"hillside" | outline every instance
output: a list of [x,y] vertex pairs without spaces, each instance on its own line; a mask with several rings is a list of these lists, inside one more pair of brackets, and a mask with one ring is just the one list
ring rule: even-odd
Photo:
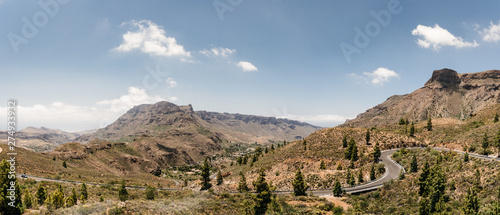
[[450,69],[434,70],[431,78],[427,81],[423,87],[409,94],[391,96],[384,102],[368,110],[364,113],[358,115],[355,119],[347,121],[343,126],[366,127],[387,124],[392,124],[397,123],[400,118],[407,118],[411,121],[422,121],[426,120],[430,117],[435,118],[450,118],[463,120],[475,115],[480,111],[485,108],[500,101],[500,91],[498,91],[500,84],[500,70],[492,70],[476,73],[469,73],[459,74],[455,71]]
[[320,128],[304,123],[283,119],[277,119],[273,117],[261,117],[257,116],[199,111],[195,112],[191,105],[180,106],[167,102],[160,102],[152,105],[144,104],[132,108],[113,123],[93,133],[80,136],[76,141],[85,143],[95,139],[127,142],[135,149],[144,153],[147,158],[154,160],[163,167],[166,165],[170,166],[192,164],[203,159],[207,156],[222,153],[222,143],[252,143],[257,142],[267,144],[271,141],[287,140],[301,138]]
[[[16,136],[18,140],[18,146],[24,147],[28,149],[32,150],[36,152],[45,152],[50,151],[60,145],[66,143],[71,142],[81,135],[80,134],[67,132],[56,129],[52,129],[43,127],[39,128],[32,127],[28,127],[24,129],[17,132]],[[7,136],[7,131],[0,131],[0,141],[6,142]]]

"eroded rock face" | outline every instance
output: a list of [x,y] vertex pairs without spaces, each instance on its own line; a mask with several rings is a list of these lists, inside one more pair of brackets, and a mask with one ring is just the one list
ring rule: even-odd
[[433,71],[432,77],[425,84],[426,87],[433,88],[444,88],[458,86],[461,82],[460,76],[459,75],[456,71],[449,69],[444,68],[446,69],[437,70]]
[[465,119],[485,108],[493,104],[500,103],[500,70],[492,70],[476,73],[468,73],[460,74],[453,70],[449,69],[434,70],[432,76],[425,84],[425,86],[409,94],[398,96],[392,96],[384,102],[368,110],[364,113],[358,115],[355,119],[347,121],[344,125],[355,126],[374,126],[384,124],[392,124],[397,123],[400,118],[407,118],[412,121],[419,121],[426,120],[430,117],[435,118],[446,118]]

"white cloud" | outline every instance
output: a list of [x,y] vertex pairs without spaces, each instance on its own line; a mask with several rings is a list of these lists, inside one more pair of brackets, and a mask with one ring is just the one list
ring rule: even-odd
[[479,45],[476,41],[470,42],[464,41],[464,39],[460,37],[456,37],[447,30],[442,28],[437,24],[433,27],[431,27],[422,25],[418,25],[416,29],[412,30],[412,35],[421,37],[417,41],[418,45],[423,48],[433,48],[436,52],[442,47],[446,46],[450,46],[458,48],[475,47]]
[[144,89],[140,89],[136,87],[129,87],[128,94],[124,95],[117,99],[107,100],[101,101],[96,104],[101,105],[110,105],[110,110],[114,112],[123,112],[128,110],[136,105],[145,104],[149,104],[154,103],[165,100],[158,95],[154,96],[149,96]]
[[374,71],[370,73],[366,72],[364,72],[362,73],[370,79],[371,79],[371,83],[377,85],[382,85],[386,82],[387,82],[392,78],[398,78],[399,76],[397,73],[391,70],[381,67],[379,68],[378,68]]
[[237,52],[236,51],[235,49],[224,48],[222,47],[217,47],[209,50],[205,49],[199,52],[207,56],[216,56],[227,57]]
[[176,56],[185,57],[190,57],[190,52],[187,52],[182,45],[179,45],[174,37],[170,37],[166,36],[166,33],[162,26],[159,26],[149,20],[136,21],[132,21],[127,23],[139,29],[133,32],[129,31],[123,35],[123,41],[121,45],[112,50],[123,52],[130,52],[135,50],[139,50],[152,56],[157,56],[172,57]]
[[256,67],[252,64],[249,62],[243,61],[241,61],[237,63],[237,67],[238,66],[245,72],[247,72],[258,71],[257,67]]
[[178,86],[177,82],[172,78],[168,78],[166,81],[172,89],[173,88],[174,88]]
[[[153,96],[147,94],[145,90],[134,87],[129,87],[127,94],[123,95],[119,98],[101,101],[91,106],[79,106],[67,104],[60,102],[54,102],[48,105],[36,104],[32,106],[18,106],[18,129],[22,129],[28,126],[56,128],[68,131],[78,131],[98,128],[103,127],[111,123],[131,108],[137,105],[144,104],[152,104],[157,102],[166,100],[171,102],[179,100],[177,97],[169,97],[165,99],[157,95]],[[6,107],[0,107],[0,118],[6,118],[7,111]],[[6,127],[0,127],[2,130]]]
[[498,25],[493,24],[493,22],[490,22],[490,27],[486,29],[486,28],[482,31],[480,33],[483,37],[482,39],[487,42],[496,42],[500,41],[500,20],[498,24]]

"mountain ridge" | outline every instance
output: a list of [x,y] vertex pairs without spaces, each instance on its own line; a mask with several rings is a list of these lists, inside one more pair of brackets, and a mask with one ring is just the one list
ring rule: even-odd
[[386,124],[397,123],[400,118],[407,118],[412,121],[422,121],[430,118],[456,118],[462,120],[469,118],[481,110],[489,106],[500,102],[500,93],[498,90],[500,87],[500,70],[491,70],[475,73],[464,73],[460,74],[453,70],[445,68],[443,69],[434,71],[430,79],[426,82],[424,86],[408,94],[402,95],[394,95],[390,97],[384,102],[369,109],[365,112],[360,114],[354,119],[346,121],[342,126],[368,127]]

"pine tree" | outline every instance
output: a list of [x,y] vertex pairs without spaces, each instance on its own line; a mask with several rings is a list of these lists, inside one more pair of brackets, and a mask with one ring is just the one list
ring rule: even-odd
[[120,201],[124,201],[128,200],[129,195],[125,185],[125,181],[123,180],[121,183],[120,190],[119,188],[118,196],[120,200]]
[[474,188],[468,188],[467,193],[463,202],[464,206],[463,204],[462,210],[464,213],[465,214],[469,215],[469,214],[473,215],[478,213],[479,209],[479,203],[477,195]]
[[412,121],[410,128],[409,135],[410,137],[414,137],[415,131],[414,123]]
[[104,199],[102,195],[99,197],[99,202],[104,202]]
[[425,182],[426,185],[423,197],[427,195],[429,196],[429,212],[431,213],[440,212],[442,208],[439,207],[439,202],[442,202],[445,193],[446,185],[446,180],[444,175],[439,165],[437,164],[435,165],[434,165],[429,174]]
[[363,183],[364,182],[362,169],[359,170],[358,179],[358,183]]
[[428,162],[426,161],[422,170],[422,172],[419,178],[418,184],[419,186],[419,195],[423,197],[426,197],[428,193],[427,183],[427,179],[430,175],[430,167]]
[[475,177],[474,185],[477,190],[481,189],[481,178],[480,174],[479,169],[476,169],[476,171],[474,175]]
[[249,188],[248,188],[245,176],[242,172],[238,173],[240,174],[240,181],[238,187],[238,192],[242,193],[244,192],[248,192],[249,190]]
[[256,194],[255,199],[256,205],[255,203],[254,209],[256,214],[264,214],[267,210],[267,206],[271,201],[271,195],[270,188],[268,184],[265,179],[265,170],[266,169],[262,168],[259,171],[259,176],[256,181],[252,182],[256,190],[257,196]]
[[354,145],[353,148],[351,155],[351,161],[355,162],[356,161],[359,159],[358,153],[358,149],[356,145]]
[[28,188],[26,188],[24,192],[25,193],[24,196],[23,201],[25,208],[31,208],[33,204],[33,198]]
[[71,193],[71,195],[70,195],[72,198],[74,202],[74,206],[75,205],[77,204],[77,194],[75,189],[73,186]]
[[271,151],[274,151],[275,147],[274,149],[274,144],[271,144],[271,149],[270,147]]
[[499,117],[497,113],[496,112],[494,118],[493,122],[495,123],[499,121]]
[[370,141],[370,131],[368,128],[365,135],[366,144],[368,145]]
[[350,184],[351,180],[351,173],[349,168],[346,175],[346,184]]
[[306,192],[309,187],[304,180],[303,176],[300,170],[300,168],[298,168],[298,170],[296,172],[295,177],[292,183],[293,187],[294,190],[293,195],[298,196],[307,196],[307,194]]
[[410,173],[414,173],[418,171],[418,167],[417,160],[415,154],[414,154],[412,158],[410,166],[411,166],[410,169]]
[[419,202],[419,215],[429,215],[430,213],[429,206],[428,208],[429,203],[428,199],[422,197]]
[[37,190],[36,195],[35,193],[35,197],[37,201],[37,202],[39,205],[43,205],[43,204],[46,199],[46,191],[44,187],[40,184],[39,183]]
[[223,182],[223,178],[220,170],[218,170],[216,179],[217,185],[221,185]]
[[47,194],[47,198],[45,199],[44,203],[49,210],[53,210],[54,208],[52,204],[52,198],[50,194]]
[[68,196],[65,200],[65,206],[67,207],[71,207],[75,205],[75,200],[71,197],[73,196]]
[[469,161],[469,157],[468,152],[465,152],[464,157],[464,162],[468,162]]
[[307,144],[306,140],[303,140],[303,146],[305,152],[307,149]]
[[347,135],[345,135],[342,140],[342,144],[343,148],[347,148],[348,146]]
[[405,125],[406,123],[406,122],[404,118],[400,118],[399,123],[397,124],[401,125]]
[[66,161],[63,161],[62,165],[64,168],[68,168],[67,167]]
[[248,161],[248,155],[245,155],[242,159],[243,166],[244,165],[246,165]]
[[373,161],[374,163],[378,163],[381,155],[381,150],[380,150],[378,141],[377,141],[375,146],[374,148],[373,157]]
[[261,155],[262,155],[263,151],[263,148],[259,146],[259,147],[256,148],[255,151],[257,157]]
[[484,133],[484,136],[482,142],[483,153],[484,155],[488,155],[488,154],[487,150],[489,146],[489,142],[488,138],[487,133]]
[[320,168],[321,170],[325,170],[326,168],[325,162],[322,160],[320,162]]
[[201,190],[206,190],[210,188],[211,187],[210,180],[210,167],[208,162],[208,158],[206,158],[204,162],[204,164],[202,168],[201,179]]
[[153,186],[147,185],[145,195],[146,195],[146,199],[149,200],[154,200],[155,196],[155,188],[151,187]]
[[82,200],[86,201],[88,198],[87,187],[85,183],[82,183],[80,190],[81,195],[83,198]]
[[266,146],[264,150],[264,152],[266,155],[269,151],[268,147]]
[[63,197],[64,200],[64,192],[63,188],[61,184],[57,184],[58,190],[62,193]]
[[336,169],[338,170],[342,170],[343,169],[341,163],[339,162]]
[[342,190],[340,182],[338,179],[336,179],[334,185],[333,191],[333,195],[336,197],[340,197],[342,194]]
[[237,160],[236,160],[239,165],[243,164],[242,163],[242,157],[237,157]]
[[371,166],[370,175],[370,180],[372,180],[372,181],[376,179],[376,174],[374,165]]
[[353,174],[350,174],[349,185],[353,186],[354,184],[355,186],[355,179]]
[[[0,212],[3,212],[5,214],[21,214],[23,211],[22,198],[22,194],[21,189],[19,186],[19,181],[16,179],[9,179],[10,174],[9,172],[11,167],[9,162],[5,159],[0,162]],[[14,187],[16,191],[14,197],[14,201],[12,201],[7,197],[7,193],[11,183],[15,183]],[[11,202],[14,202],[13,206]]]
[[358,151],[355,140],[351,136],[351,138],[349,142],[348,147],[345,153],[345,158],[352,161],[357,161],[358,157]]
[[405,175],[404,170],[403,172],[401,169],[400,174],[398,178],[400,180],[404,180],[405,179]]
[[55,209],[63,207],[65,203],[64,200],[64,195],[59,189],[55,191],[54,192],[51,197],[52,201],[52,207],[53,205]]
[[433,128],[431,117],[429,117],[427,122],[427,126],[426,126],[428,131],[432,131],[432,126]]
[[252,162],[254,163],[258,161],[258,154],[254,154],[252,157]]

